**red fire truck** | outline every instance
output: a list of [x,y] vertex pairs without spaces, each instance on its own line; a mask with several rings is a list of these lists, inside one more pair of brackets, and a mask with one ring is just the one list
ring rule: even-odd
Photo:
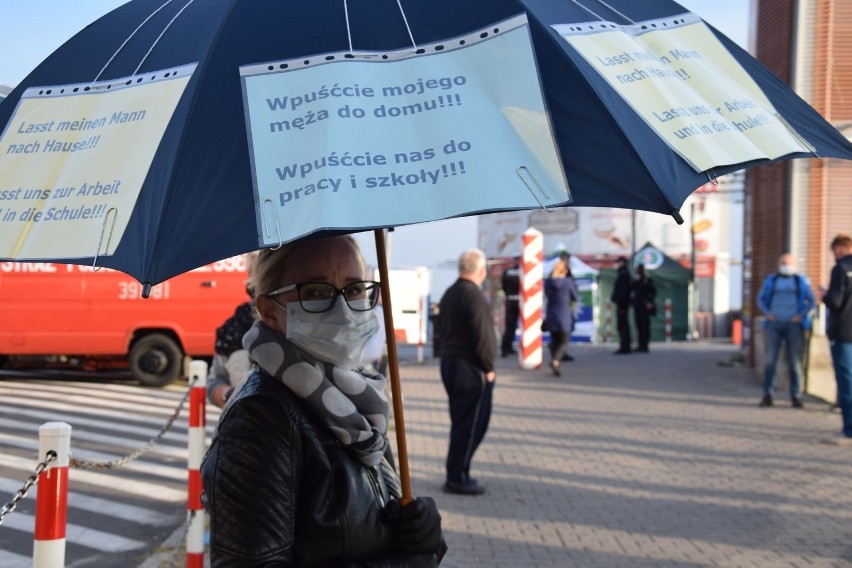
[[185,358],[212,358],[216,330],[239,304],[247,300],[245,263],[242,256],[220,261],[177,276],[152,288],[149,299],[142,299],[142,284],[121,272],[104,268],[48,263],[0,262],[0,367],[43,366],[97,370],[128,367],[134,378],[145,386],[165,386],[183,375]]

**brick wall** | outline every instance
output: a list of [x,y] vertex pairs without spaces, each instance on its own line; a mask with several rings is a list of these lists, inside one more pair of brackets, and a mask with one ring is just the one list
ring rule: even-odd
[[[751,313],[753,330],[754,318],[760,314],[756,307],[756,297],[765,277],[776,270],[778,257],[789,248],[789,163],[782,162],[761,166],[748,170],[746,177],[746,190],[750,196],[747,224],[750,230],[751,254],[751,280],[748,292],[748,305],[755,306]],[[789,85],[792,76],[793,0],[758,0],[756,57],[783,81]]]
[[[800,270],[816,285],[825,284],[834,260],[828,249],[829,242],[837,232],[852,232],[852,161],[814,158],[796,161],[804,165],[805,175],[798,177],[791,176],[794,166],[788,162],[757,167],[747,172],[746,185],[750,200],[747,222],[750,232],[752,271],[748,302],[753,306],[759,288],[766,276],[774,270],[778,255],[794,245]],[[848,137],[852,134],[852,45],[852,0],[757,0],[756,57],[788,85],[796,74],[797,85],[808,91],[799,93],[825,118]],[[797,22],[802,35],[794,40]],[[791,186],[791,178],[800,180],[795,187]],[[798,54],[799,69],[793,68]],[[797,205],[791,212],[791,202]],[[754,309],[751,318],[759,314]]]

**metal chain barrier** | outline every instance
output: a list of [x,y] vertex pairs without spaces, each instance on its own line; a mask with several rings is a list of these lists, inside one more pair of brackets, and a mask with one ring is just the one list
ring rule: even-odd
[[33,485],[37,483],[39,475],[47,468],[49,464],[57,458],[57,454],[53,451],[49,451],[45,460],[37,464],[33,474],[29,476],[21,489],[17,491],[13,499],[0,510],[0,526],[7,514],[15,510],[19,501],[25,497]]
[[175,411],[157,435],[151,439],[140,449],[122,458],[116,460],[105,462],[92,462],[74,459],[70,459],[69,464],[71,468],[102,471],[121,467],[147,453],[170,429],[182,410],[197,379],[195,376],[190,381],[189,385],[183,397],[179,403]]
[[177,545],[176,546],[175,551],[170,560],[167,568],[176,568],[178,562],[186,551],[187,537],[191,523],[195,516],[196,512],[194,511],[189,511],[186,522],[184,524],[182,534]]

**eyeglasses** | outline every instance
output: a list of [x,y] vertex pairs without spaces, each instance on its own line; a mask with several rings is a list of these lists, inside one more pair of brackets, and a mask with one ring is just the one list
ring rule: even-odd
[[271,299],[275,296],[295,290],[298,295],[298,300],[301,306],[306,312],[319,313],[330,310],[335,303],[338,296],[342,296],[349,308],[355,311],[368,311],[374,308],[377,303],[380,287],[379,282],[369,281],[359,281],[348,284],[340,289],[327,282],[307,282],[289,285],[269,292],[266,296]]

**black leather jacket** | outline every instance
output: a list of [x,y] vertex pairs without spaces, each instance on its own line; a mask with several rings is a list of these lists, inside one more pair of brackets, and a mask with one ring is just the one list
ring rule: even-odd
[[400,495],[399,480],[388,454],[377,467],[369,467],[363,464],[302,406],[301,402],[282,384],[262,371],[255,371],[230,402],[221,418],[216,436],[201,465],[204,489],[203,499],[210,516],[210,557],[213,568],[238,566],[289,567],[395,567],[408,565],[407,558],[396,556],[390,551],[390,528],[380,512],[389,499]]

